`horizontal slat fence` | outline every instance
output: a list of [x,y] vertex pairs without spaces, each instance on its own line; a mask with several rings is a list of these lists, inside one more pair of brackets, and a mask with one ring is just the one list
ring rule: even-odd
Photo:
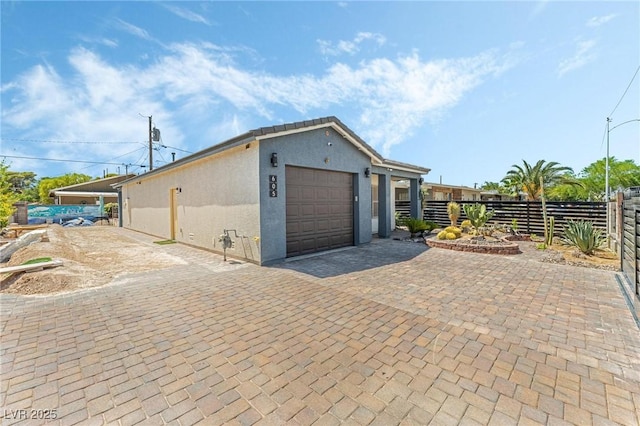
[[[517,220],[519,233],[532,233],[543,235],[544,231],[542,205],[541,201],[456,201],[461,207],[461,216],[458,223],[466,219],[462,205],[479,203],[486,205],[488,210],[492,210],[496,213],[488,224],[500,224],[511,225],[513,219]],[[560,235],[564,226],[569,219],[578,220],[587,220],[593,222],[595,226],[604,229],[606,228],[606,206],[604,202],[546,202],[548,217],[555,217],[555,235]],[[424,219],[445,226],[451,224],[447,212],[447,205],[450,201],[428,201],[424,210]],[[395,205],[400,217],[404,218],[409,216],[409,201],[396,201]]]
[[626,275],[627,281],[630,285],[630,293],[640,297],[640,284],[639,280],[640,274],[640,194],[634,193],[629,195],[625,194],[623,205],[622,250],[622,268],[624,275]]

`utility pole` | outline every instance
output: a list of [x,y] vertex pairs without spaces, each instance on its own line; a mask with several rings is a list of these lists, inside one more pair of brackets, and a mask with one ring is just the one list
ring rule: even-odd
[[149,122],[149,136],[148,134],[149,140],[149,171],[153,170],[153,156],[152,151],[153,153],[152,140],[152,116],[148,116]]

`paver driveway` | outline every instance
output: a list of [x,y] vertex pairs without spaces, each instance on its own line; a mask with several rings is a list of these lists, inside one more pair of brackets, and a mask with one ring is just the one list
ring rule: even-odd
[[[267,268],[237,262],[223,263],[220,256],[176,244],[156,248],[185,258],[188,264],[154,272],[128,276],[106,287],[47,297],[0,296],[2,310],[1,389],[2,424],[266,424],[582,424],[638,425],[640,418],[640,334],[619,290],[614,273],[526,260],[521,256],[505,257],[454,252],[391,240],[381,240],[365,246]],[[19,420],[24,415],[44,416],[47,410],[55,410],[56,420]],[[130,233],[146,245],[151,243],[150,237]]]

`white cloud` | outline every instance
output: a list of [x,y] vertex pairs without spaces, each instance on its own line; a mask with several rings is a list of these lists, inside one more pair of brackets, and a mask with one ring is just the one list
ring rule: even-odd
[[354,39],[349,41],[341,40],[334,44],[333,42],[321,39],[317,40],[321,54],[328,56],[337,56],[345,53],[351,55],[352,55],[360,51],[360,46],[363,42],[371,40],[379,46],[386,44],[386,38],[381,34],[366,32],[359,32]]
[[618,15],[614,14],[608,14],[610,15],[593,17],[585,24],[589,27],[598,27],[607,23],[613,19]]
[[172,5],[165,4],[164,7],[172,13],[184,19],[191,21],[191,22],[202,23],[211,27],[211,23],[204,17],[196,13],[184,8]]
[[[506,54],[489,51],[470,57],[425,62],[417,53],[395,59],[380,58],[361,62],[356,67],[336,62],[319,75],[278,75],[243,68],[234,62],[224,48],[209,44],[174,44],[151,65],[114,66],[90,50],[78,48],[69,53],[69,61],[74,73],[63,80],[51,67],[37,66],[2,87],[3,99],[2,123],[5,128],[31,138],[66,140],[140,141],[140,145],[96,145],[86,157],[135,163],[144,152],[125,155],[144,146],[146,135],[146,119],[138,115],[153,115],[167,145],[192,150],[212,145],[246,130],[251,116],[259,115],[270,121],[282,116],[307,117],[334,115],[334,110],[349,106],[356,114],[347,124],[368,142],[388,156],[391,147],[406,140],[427,120],[433,120],[454,106],[476,86],[513,66],[513,60]],[[64,146],[44,146],[39,156],[53,158],[81,157]]]
[[95,44],[100,44],[109,47],[113,48],[118,47],[118,41],[107,38],[96,38],[84,36],[79,36],[80,40],[86,43]]
[[594,61],[597,57],[596,53],[592,51],[596,45],[596,40],[588,40],[586,41],[581,41],[577,42],[575,54],[571,57],[560,62],[558,69],[558,76],[560,77],[569,72],[574,71]]
[[530,15],[530,18],[535,18],[541,14],[543,13],[550,1],[551,0],[540,0],[536,2],[534,7]]
[[125,21],[120,19],[116,19],[115,21],[118,28],[137,37],[147,40],[152,40],[152,38],[147,31],[143,29]]

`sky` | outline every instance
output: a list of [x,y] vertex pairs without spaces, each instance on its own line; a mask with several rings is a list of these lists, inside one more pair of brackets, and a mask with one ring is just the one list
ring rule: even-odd
[[607,147],[617,160],[640,160],[640,1],[350,2],[36,2],[1,1],[1,157],[12,171],[35,171],[39,179],[74,172],[101,178],[105,173],[144,173],[148,168],[148,116],[161,132],[161,140],[153,145],[154,168],[256,128],[334,115],[386,158],[432,169],[425,181],[468,186],[501,180],[514,164],[554,161],[577,172],[606,155]]

